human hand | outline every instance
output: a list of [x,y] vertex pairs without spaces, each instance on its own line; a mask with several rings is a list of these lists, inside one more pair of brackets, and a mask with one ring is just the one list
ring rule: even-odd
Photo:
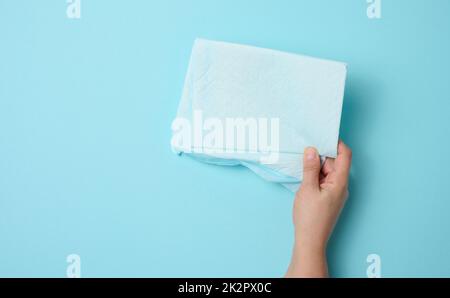
[[303,166],[304,166],[303,181],[299,190],[296,195],[294,203],[293,215],[295,231],[295,242],[292,260],[286,275],[288,277],[326,277],[328,274],[326,259],[326,248],[328,240],[331,234],[348,195],[348,180],[352,155],[351,151],[343,142],[339,142],[338,149],[338,155],[336,159],[327,159],[321,169],[320,160],[317,150],[313,148],[305,148]]

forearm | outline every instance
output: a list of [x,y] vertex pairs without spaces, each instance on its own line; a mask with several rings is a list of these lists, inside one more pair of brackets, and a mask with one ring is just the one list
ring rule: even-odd
[[292,259],[285,277],[296,278],[323,278],[328,277],[328,270],[326,258],[326,253],[324,248],[311,248],[305,245],[298,244],[296,243],[293,250]]

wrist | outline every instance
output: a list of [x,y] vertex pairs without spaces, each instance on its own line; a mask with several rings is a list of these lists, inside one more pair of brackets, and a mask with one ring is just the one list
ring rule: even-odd
[[294,245],[294,252],[296,251],[306,253],[304,254],[324,255],[326,252],[327,245],[327,241],[319,239],[321,238],[319,237],[302,237],[298,235],[296,235]]
[[294,245],[294,255],[312,257],[322,257],[326,255],[326,245],[323,243],[309,243],[300,241],[296,241]]

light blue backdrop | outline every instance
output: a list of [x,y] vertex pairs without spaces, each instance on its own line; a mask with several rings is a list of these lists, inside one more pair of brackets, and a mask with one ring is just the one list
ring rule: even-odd
[[349,63],[341,136],[354,150],[354,162],[350,186],[351,196],[330,244],[329,254],[331,275],[365,277],[367,268],[366,257],[373,252],[381,256],[383,276],[450,276],[450,194],[449,179],[450,79],[450,0],[382,0],[382,19],[368,20],[366,0],[276,1],[252,0],[127,1],[81,0],[81,19],[71,20],[66,17],[66,1],[0,1],[0,276],[66,276],[66,255],[80,254],[82,277],[114,276],[185,277],[275,277],[284,275],[290,256],[293,230],[291,224],[292,194],[281,187],[269,184],[242,168],[231,169],[205,165],[172,154],[170,147],[170,125],[175,114],[193,41],[198,37],[248,44],[343,61]]

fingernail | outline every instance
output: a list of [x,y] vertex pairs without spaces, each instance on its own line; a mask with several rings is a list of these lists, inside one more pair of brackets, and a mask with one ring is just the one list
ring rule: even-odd
[[305,153],[306,155],[306,159],[309,160],[314,160],[316,157],[316,150],[314,148],[308,147],[310,148],[306,148]]

